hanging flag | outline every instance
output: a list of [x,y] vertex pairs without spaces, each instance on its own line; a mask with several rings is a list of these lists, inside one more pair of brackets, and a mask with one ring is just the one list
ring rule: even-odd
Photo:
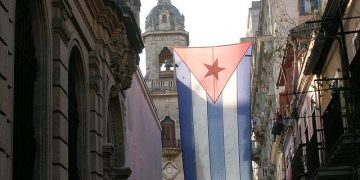
[[180,126],[182,150],[184,172],[185,180],[248,180],[252,179],[251,160],[251,133],[250,110],[250,90],[251,42],[231,45],[211,47],[187,48],[174,48],[174,55],[175,62],[178,66],[176,70],[178,94]]

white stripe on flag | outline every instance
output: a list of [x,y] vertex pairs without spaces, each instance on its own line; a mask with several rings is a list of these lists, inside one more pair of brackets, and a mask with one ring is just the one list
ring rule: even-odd
[[237,92],[237,81],[236,70],[229,80],[222,93],[223,95],[223,112],[224,134],[225,157],[226,175],[226,179],[231,180],[240,179],[239,166],[238,134],[237,115],[237,100],[236,96]]
[[191,82],[193,110],[194,137],[195,141],[196,166],[197,176],[197,180],[211,180],[210,170],[209,147],[208,131],[207,108],[207,94],[193,74],[191,74]]

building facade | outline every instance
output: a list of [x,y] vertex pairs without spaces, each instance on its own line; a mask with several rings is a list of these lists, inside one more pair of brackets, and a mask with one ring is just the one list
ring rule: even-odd
[[[359,79],[355,72],[360,69],[358,61],[358,39],[359,27],[357,11],[360,5],[357,1],[337,0],[300,0],[284,6],[270,6],[272,10],[264,13],[273,12],[270,16],[273,20],[272,26],[279,32],[281,27],[287,27],[283,35],[274,33],[274,72],[274,82],[270,83],[275,89],[275,106],[268,106],[273,109],[274,115],[264,118],[272,120],[269,122],[261,121],[258,125],[256,117],[262,112],[261,105],[261,97],[257,87],[254,88],[254,125],[255,138],[263,136],[258,132],[263,132],[265,137],[271,134],[272,140],[270,151],[267,144],[259,150],[254,149],[254,160],[261,167],[271,167],[271,172],[265,170],[268,179],[359,179],[359,154],[360,150],[358,114],[359,108]],[[266,54],[265,50],[257,49],[259,55],[255,57],[255,67],[253,86],[259,86],[254,83],[261,81],[266,68],[261,70],[262,55]],[[286,26],[287,21],[282,20],[280,24],[276,22],[278,12],[284,17],[287,13],[294,23],[290,26]],[[282,53],[276,54],[278,44],[282,45]],[[262,3],[260,14],[262,16],[263,7],[268,7],[267,3]],[[265,25],[268,23],[260,18],[259,24]],[[257,43],[255,48],[261,48],[263,43]],[[271,123],[271,128],[261,128]],[[260,158],[256,160],[257,154],[261,154]],[[286,37],[282,44],[281,37]],[[257,174],[258,179],[264,178]],[[269,156],[268,162],[264,161]],[[288,12],[284,15],[280,12]],[[255,143],[260,142],[256,138]]]
[[[139,59],[138,55],[143,48],[138,22],[138,16],[141,2],[137,0],[91,0],[87,1],[49,0],[39,0],[33,1],[17,0],[15,1],[1,1],[0,11],[1,15],[0,26],[0,50],[1,54],[0,69],[0,179],[4,180],[29,179],[44,180],[53,179],[81,179],[85,180],[106,179],[127,179],[137,168],[131,165],[131,160],[127,155],[128,147],[123,143],[127,141],[125,121],[133,121],[124,113],[130,110],[126,103],[127,99],[125,90],[131,87],[133,75],[136,71]],[[152,119],[157,119],[153,113],[148,113]],[[155,132],[159,127],[153,126]]]
[[313,23],[328,21],[332,22],[327,24],[321,23],[311,32],[312,38],[308,46],[306,53],[308,54],[306,58],[302,60],[298,77],[294,83],[298,88],[295,92],[304,92],[302,96],[296,96],[294,102],[290,107],[296,109],[298,124],[298,132],[295,137],[299,139],[295,144],[296,159],[295,157],[291,163],[295,165],[293,171],[293,176],[305,179],[359,179],[360,175],[359,170],[359,154],[360,150],[359,121],[358,113],[359,109],[358,77],[355,72],[360,69],[358,65],[358,47],[357,42],[359,25],[356,14],[356,10],[360,4],[352,1],[332,1],[321,1],[322,11],[321,18],[315,19],[318,21],[309,21]]
[[274,88],[271,87],[274,77],[272,74],[274,62],[274,58],[272,51],[274,48],[274,32],[272,28],[272,17],[270,13],[272,9],[271,1],[264,0],[260,2],[260,7],[257,33],[254,33],[255,37],[252,67],[252,111],[253,139],[253,147],[252,151],[253,155],[253,179],[272,179],[274,169],[270,161],[271,148],[273,141],[272,137],[269,135],[272,127],[272,122],[271,120],[275,111],[275,105]]
[[173,59],[173,47],[187,47],[189,44],[189,33],[185,29],[184,22],[185,18],[176,7],[172,5],[170,0],[158,0],[158,4],[152,9],[146,18],[145,27],[145,31],[142,35],[145,46],[146,56],[146,74],[145,79],[156,107],[162,129],[163,163],[163,179],[173,179],[180,180],[184,179],[180,139],[178,104],[175,74],[176,68]]
[[[293,32],[295,27],[299,26],[312,17],[312,12],[317,8],[312,8],[307,5],[304,11],[304,3],[308,3],[311,1],[294,0],[286,1],[262,0],[260,3],[259,19],[255,45],[255,51],[252,70],[252,93],[253,101],[252,110],[253,130],[254,134],[253,141],[253,161],[254,179],[284,179],[286,175],[286,171],[287,151],[292,151],[286,145],[287,133],[291,128],[291,117],[283,118],[286,114],[282,102],[286,101],[289,93],[293,93],[293,89],[289,90],[282,86],[278,86],[279,76],[285,71],[281,68],[285,65],[283,61],[286,57],[295,57],[294,53],[290,54],[286,54],[287,50],[293,50],[288,46],[295,42],[291,41],[292,35],[288,32]],[[289,75],[288,78],[294,79],[295,77]],[[290,64],[286,68],[294,68]],[[293,83],[288,79],[285,83]]]

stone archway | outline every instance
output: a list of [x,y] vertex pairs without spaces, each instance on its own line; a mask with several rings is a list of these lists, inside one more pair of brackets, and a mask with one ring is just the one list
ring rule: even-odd
[[86,84],[86,79],[82,56],[80,49],[75,45],[71,50],[69,62],[68,75],[68,176],[69,180],[83,180],[87,179],[89,171],[88,170],[89,165],[88,164],[89,147],[88,145],[89,141],[88,132],[89,129],[87,119],[88,109]]
[[106,130],[105,129],[106,135],[106,143],[103,144],[103,161],[104,159],[103,173],[105,179],[119,180],[120,179],[127,179],[131,174],[131,169],[125,166],[125,131],[125,123],[123,120],[124,115],[123,114],[123,106],[122,102],[117,93],[116,88],[113,86],[111,89],[110,96],[108,100],[108,110]]

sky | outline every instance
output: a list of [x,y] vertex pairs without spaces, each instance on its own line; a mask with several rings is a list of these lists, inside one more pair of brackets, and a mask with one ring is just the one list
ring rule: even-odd
[[[251,0],[217,0],[219,1],[211,0],[171,0],[171,3],[178,8],[180,12],[185,16],[185,30],[189,32],[190,46],[188,47],[210,46],[230,44],[238,43],[241,37],[245,37],[248,14],[248,10],[251,5]],[[145,19],[153,7],[157,5],[158,0],[141,0],[140,25],[142,32],[145,32]],[[143,74],[145,73],[145,48],[140,56],[140,68]]]

